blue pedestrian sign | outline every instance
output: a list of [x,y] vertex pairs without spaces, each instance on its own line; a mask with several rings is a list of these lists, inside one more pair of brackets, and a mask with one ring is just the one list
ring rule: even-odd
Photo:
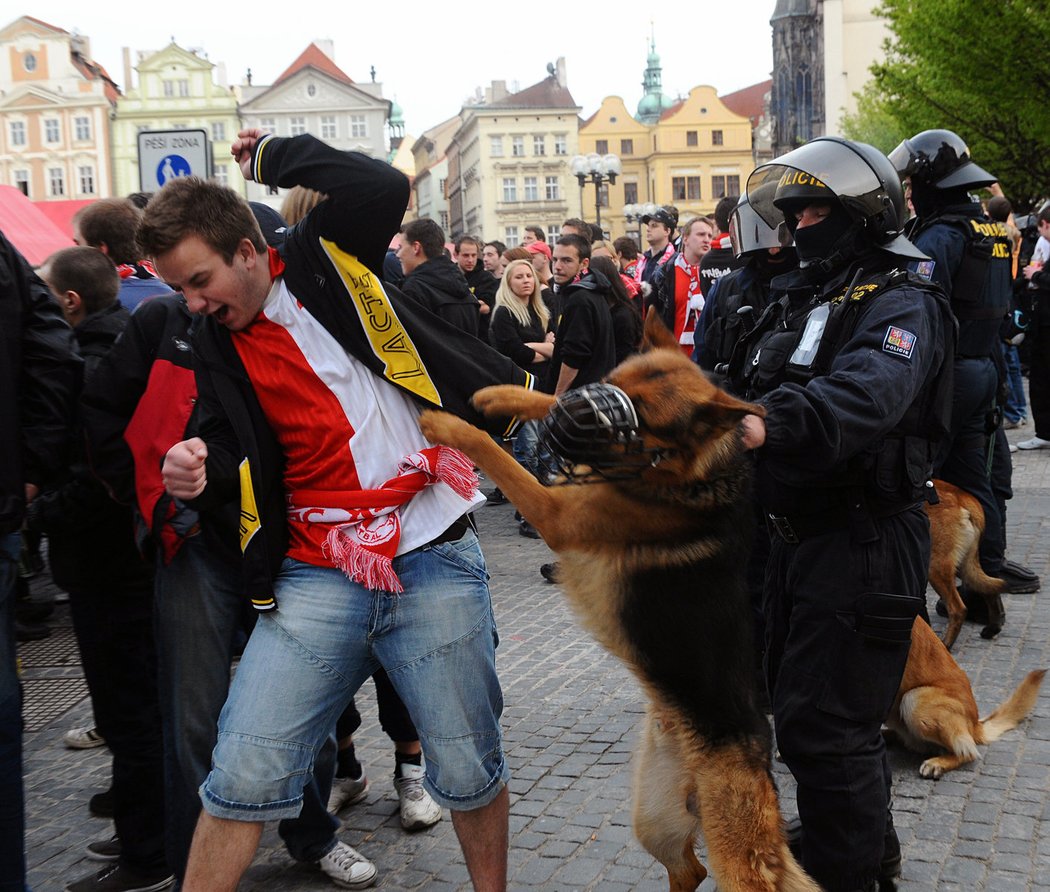
[[211,146],[207,131],[203,129],[183,129],[160,131],[143,131],[138,134],[138,156],[141,191],[149,193],[156,192],[172,179],[189,176],[212,177]]

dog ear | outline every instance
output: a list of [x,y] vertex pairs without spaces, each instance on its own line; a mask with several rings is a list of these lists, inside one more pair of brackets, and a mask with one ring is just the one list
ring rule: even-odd
[[667,328],[655,307],[650,307],[645,320],[643,338],[641,348],[643,352],[658,349],[666,349],[681,350],[671,331]]
[[765,414],[764,407],[739,400],[721,389],[715,389],[710,398],[694,406],[692,415],[690,437],[703,437],[713,429],[728,430],[735,428],[745,415],[753,414],[763,418]]

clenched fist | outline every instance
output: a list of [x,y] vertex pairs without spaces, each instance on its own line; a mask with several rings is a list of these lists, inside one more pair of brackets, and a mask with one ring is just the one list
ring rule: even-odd
[[162,476],[167,492],[174,497],[183,500],[194,499],[202,493],[207,483],[206,471],[207,447],[202,439],[195,437],[175,444],[167,453],[162,468]]

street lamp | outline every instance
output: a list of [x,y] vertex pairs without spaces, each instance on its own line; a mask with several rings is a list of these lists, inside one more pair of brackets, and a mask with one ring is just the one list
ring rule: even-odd
[[596,223],[600,228],[601,187],[606,183],[615,184],[617,176],[622,173],[622,165],[621,160],[616,154],[609,154],[602,156],[596,153],[592,153],[586,156],[580,155],[574,156],[570,162],[570,168],[573,175],[577,178],[581,191],[588,180],[595,185],[596,193],[595,202],[596,216]]
[[651,216],[659,209],[659,205],[649,202],[648,203],[626,204],[623,209],[624,217],[629,224],[638,221],[639,225],[636,241],[639,247],[641,247],[641,218],[647,215]]

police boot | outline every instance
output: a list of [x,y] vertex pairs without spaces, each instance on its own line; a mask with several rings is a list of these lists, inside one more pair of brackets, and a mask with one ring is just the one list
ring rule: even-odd
[[998,576],[1006,583],[1005,592],[1015,594],[1026,594],[1038,592],[1041,587],[1041,581],[1038,575],[1029,568],[1008,559],[1004,559]]

